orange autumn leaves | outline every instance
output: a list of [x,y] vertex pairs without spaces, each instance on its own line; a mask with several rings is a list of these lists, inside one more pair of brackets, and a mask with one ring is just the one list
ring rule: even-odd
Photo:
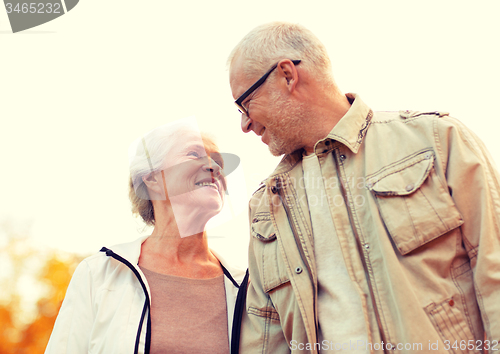
[[44,353],[53,326],[70,280],[76,266],[84,257],[55,251],[40,250],[31,243],[26,231],[15,230],[11,225],[4,222],[0,227],[0,354],[31,354]]

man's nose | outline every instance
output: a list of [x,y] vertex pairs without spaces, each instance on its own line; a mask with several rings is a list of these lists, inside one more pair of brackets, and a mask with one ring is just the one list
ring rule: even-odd
[[252,120],[246,115],[242,113],[241,116],[241,128],[244,133],[246,133],[250,132],[252,123]]

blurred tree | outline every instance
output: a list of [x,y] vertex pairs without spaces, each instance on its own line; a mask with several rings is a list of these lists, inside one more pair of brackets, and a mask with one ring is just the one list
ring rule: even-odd
[[43,354],[68,285],[74,270],[83,257],[54,250],[40,250],[31,243],[26,230],[20,232],[15,230],[11,224],[3,222],[0,226],[0,291],[0,354]]
[[0,353],[8,354],[13,353],[13,346],[15,343],[13,340],[13,335],[12,331],[13,327],[12,314],[9,308],[4,306],[0,306]]

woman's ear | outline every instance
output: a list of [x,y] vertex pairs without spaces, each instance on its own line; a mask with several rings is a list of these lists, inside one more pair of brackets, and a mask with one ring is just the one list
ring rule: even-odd
[[148,174],[142,177],[142,180],[146,186],[151,200],[165,200],[165,182],[163,177],[163,173],[156,171]]
[[149,188],[155,183],[154,172],[152,172],[147,174],[143,176],[142,175],[142,180],[145,185]]

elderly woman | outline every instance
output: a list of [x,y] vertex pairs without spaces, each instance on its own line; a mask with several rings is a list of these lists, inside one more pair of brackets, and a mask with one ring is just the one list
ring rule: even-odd
[[154,226],[151,235],[129,243],[101,249],[100,253],[87,258],[76,269],[54,327],[46,353],[216,353],[228,353],[234,305],[242,272],[236,272],[208,247],[205,226],[210,219],[221,211],[225,194],[225,179],[222,173],[223,161],[213,141],[182,125],[178,127],[157,128],[142,139],[131,162],[130,195],[133,212],[139,214],[146,224]]

